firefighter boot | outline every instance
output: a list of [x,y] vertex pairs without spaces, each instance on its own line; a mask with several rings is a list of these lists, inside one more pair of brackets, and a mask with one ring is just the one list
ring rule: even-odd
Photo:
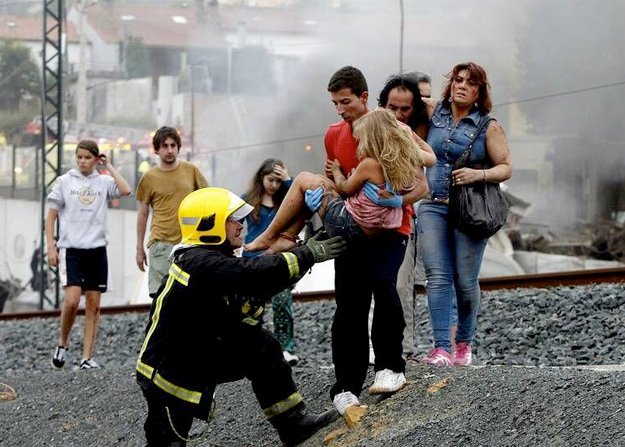
[[339,417],[339,413],[334,409],[326,411],[317,415],[305,414],[305,407],[303,403],[284,413],[269,420],[277,431],[284,446],[296,446],[312,436],[320,429],[328,425]]

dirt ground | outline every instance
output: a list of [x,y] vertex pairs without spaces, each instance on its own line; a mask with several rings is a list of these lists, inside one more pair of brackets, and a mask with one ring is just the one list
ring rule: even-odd
[[[418,365],[409,367],[406,387],[391,397],[372,397],[363,392],[361,399],[369,408],[357,428],[349,431],[341,419],[306,442],[304,446],[348,447],[353,446],[382,447],[429,446],[625,446],[625,374],[622,370],[596,371],[587,369],[507,367],[436,368]],[[131,367],[94,371],[7,371],[0,380],[17,390],[17,400],[0,402],[0,446],[143,446],[142,425],[145,413],[143,400]],[[199,446],[276,446],[281,444],[270,424],[265,421],[247,381],[220,386],[217,396],[217,415],[211,426],[207,440]],[[332,370],[305,367],[293,370],[311,411],[320,411],[329,407],[328,388],[333,378]],[[324,442],[329,433],[332,439]]]
[[[393,396],[371,397],[364,390],[359,399],[369,406],[358,427],[349,431],[340,419],[302,445],[310,447],[403,447],[407,446],[476,447],[566,447],[625,446],[625,284],[488,292],[484,294],[475,341],[476,365],[469,368],[438,368],[420,364],[407,367],[408,385]],[[144,446],[142,426],[146,413],[143,397],[135,381],[134,365],[145,330],[147,314],[103,315],[96,350],[96,359],[104,368],[97,371],[77,371],[80,355],[82,316],[77,321],[65,370],[55,372],[49,364],[58,331],[58,319],[0,321],[0,393],[3,383],[17,390],[17,400],[0,400],[0,447]],[[319,412],[331,407],[328,391],[334,380],[331,358],[330,328],[334,309],[333,301],[294,304],[297,351],[303,361],[292,371],[311,412]],[[217,447],[280,446],[280,440],[270,424],[265,420],[247,381],[218,386],[216,416],[204,441],[194,445]],[[416,310],[416,343],[421,354],[431,348],[427,309],[421,301]],[[372,367],[365,388],[372,382]],[[598,365],[621,364],[610,368]],[[201,424],[192,431],[203,430]]]

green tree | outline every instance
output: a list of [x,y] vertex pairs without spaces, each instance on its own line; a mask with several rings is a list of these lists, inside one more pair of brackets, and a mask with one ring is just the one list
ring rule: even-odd
[[33,59],[29,48],[19,42],[12,40],[5,40],[0,43],[0,108],[15,112],[19,109],[20,102],[25,95],[39,95],[41,87],[41,79],[38,66]]

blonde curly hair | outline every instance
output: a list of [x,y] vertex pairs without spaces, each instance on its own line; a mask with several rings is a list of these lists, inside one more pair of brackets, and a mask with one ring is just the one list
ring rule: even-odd
[[417,173],[424,166],[420,148],[413,138],[411,129],[407,126],[400,125],[392,112],[381,108],[364,115],[354,122],[353,136],[359,141],[357,154],[360,159],[368,157],[375,159],[381,165],[385,178],[397,192],[414,188]]

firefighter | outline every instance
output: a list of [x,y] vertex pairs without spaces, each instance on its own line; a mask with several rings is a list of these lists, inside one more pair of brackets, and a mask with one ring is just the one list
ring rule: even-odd
[[315,263],[335,258],[345,249],[345,243],[340,237],[321,241],[313,238],[287,252],[254,258],[237,258],[232,251],[242,246],[241,233],[243,220],[254,208],[228,190],[217,188],[204,188],[191,193],[180,204],[178,215],[183,240],[172,250],[172,265],[153,302],[144,340],[137,364],[137,380],[148,403],[148,415],[144,426],[148,447],[183,446],[195,436],[188,436],[194,417],[209,422],[214,406],[214,393],[217,384],[248,378],[266,417],[274,427],[285,445],[297,445],[337,418],[338,414],[334,409],[317,415],[306,415],[304,403],[291,376],[291,368],[284,359],[279,343],[260,323],[264,301],[255,304],[245,296],[269,297],[292,285]]

